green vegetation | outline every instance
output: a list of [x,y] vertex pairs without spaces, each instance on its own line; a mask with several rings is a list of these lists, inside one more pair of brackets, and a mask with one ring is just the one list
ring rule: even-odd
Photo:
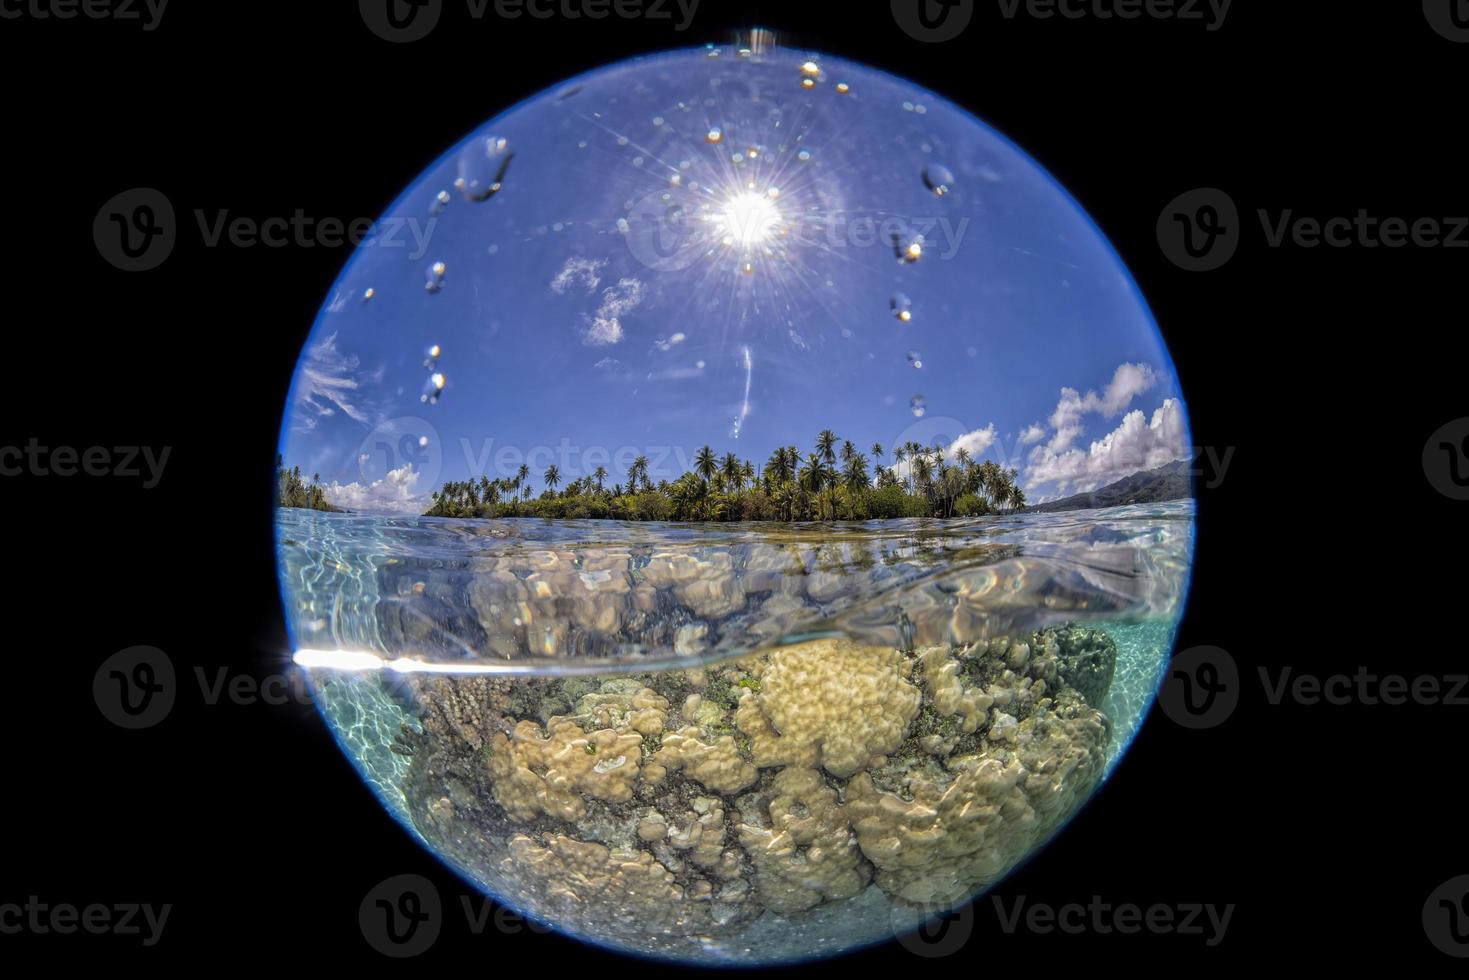
[[278,455],[276,469],[277,507],[303,508],[338,513],[340,509],[327,502],[320,484],[319,476],[314,474],[309,484],[304,482],[299,465],[287,471],[282,457]]
[[776,448],[757,473],[754,463],[729,452],[719,458],[708,445],[696,452],[693,469],[671,482],[651,483],[647,457],[638,457],[627,471],[627,482],[606,487],[606,468],[565,484],[554,464],[542,475],[546,489],[536,496],[528,482],[529,468],[522,465],[514,478],[449,482],[433,494],[433,505],[425,516],[464,518],[538,517],[560,519],[608,519],[642,521],[776,521],[867,520],[919,517],[972,517],[1025,507],[1025,494],[1015,483],[1017,472],[990,461],[975,462],[964,448],[950,454],[941,446],[925,447],[914,441],[892,450],[893,466],[882,466],[883,446],[874,443],[869,456],[828,429],[818,434],[814,450],[804,455],[794,446]]

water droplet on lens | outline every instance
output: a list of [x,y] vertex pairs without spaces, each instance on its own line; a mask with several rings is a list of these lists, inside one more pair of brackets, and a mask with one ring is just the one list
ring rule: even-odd
[[891,300],[891,308],[895,317],[902,322],[906,323],[912,320],[912,300],[904,293],[895,293]]
[[797,153],[797,159],[802,162],[808,162],[811,158],[811,153],[807,150],[803,149]]
[[843,82],[836,85],[836,91],[840,94],[846,94],[850,92],[850,87],[847,83]]
[[713,144],[717,144],[722,142],[723,136],[722,130],[716,127],[709,130],[706,135],[706,142]]
[[457,163],[457,177],[454,182],[455,188],[468,200],[474,202],[484,201],[499,191],[513,155],[505,139],[493,136],[476,136],[460,152]]
[[814,78],[819,76],[821,72],[820,66],[814,61],[807,61],[800,66],[801,75]]
[[429,438],[426,436],[420,436],[418,441],[419,447],[427,447],[429,443]]
[[440,372],[434,372],[426,381],[420,398],[421,402],[436,405],[446,385],[446,376]]
[[948,193],[954,184],[955,178],[951,170],[942,164],[934,163],[926,167],[923,172],[923,180],[926,186],[938,196],[942,196]]
[[916,262],[922,257],[924,240],[923,236],[907,228],[903,228],[893,236],[893,242],[895,253],[899,261],[906,264],[910,264]]
[[907,358],[910,365],[916,369],[922,369],[922,364],[921,355],[916,350],[911,350],[907,352]]
[[366,301],[371,300],[375,295],[375,289],[372,287],[368,287],[363,294],[363,300]]
[[926,401],[922,395],[915,395],[910,401],[910,407],[912,412],[915,417],[923,417],[926,412]]

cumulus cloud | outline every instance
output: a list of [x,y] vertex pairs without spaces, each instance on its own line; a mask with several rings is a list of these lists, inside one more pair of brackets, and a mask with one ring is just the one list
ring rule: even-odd
[[421,514],[429,508],[431,502],[430,493],[419,489],[420,475],[410,462],[400,468],[388,471],[385,478],[366,484],[355,482],[344,484],[334,481],[322,488],[326,499],[335,506],[358,513]]
[[639,305],[643,298],[644,290],[643,284],[635,278],[622,278],[617,285],[604,289],[598,310],[588,318],[582,341],[589,346],[606,346],[618,343],[622,340],[624,332],[621,320]]
[[1141,470],[1150,469],[1190,454],[1181,403],[1167,398],[1149,419],[1141,409],[1128,412],[1114,430],[1092,443],[1088,449],[1073,448],[1060,452],[1053,451],[1050,444],[1032,449],[1027,472],[1027,491],[1040,485],[1055,483],[1058,495],[1090,491]]
[[1045,438],[1047,429],[1037,421],[1024,428],[1018,435],[1017,440],[1019,445],[1031,445],[1040,441]]
[[341,352],[336,343],[337,334],[333,333],[309,347],[299,373],[296,391],[296,428],[308,431],[315,427],[319,418],[332,416],[339,410],[355,421],[370,425],[379,411],[368,393],[367,385],[381,380],[382,372],[366,373],[362,372],[359,357]]
[[559,294],[564,294],[572,285],[581,285],[588,294],[596,290],[601,281],[601,270],[606,266],[606,260],[597,260],[574,257],[570,257],[562,268],[550,283],[550,289]]
[[1107,418],[1115,417],[1127,407],[1133,399],[1151,389],[1157,382],[1157,375],[1149,365],[1125,363],[1117,368],[1112,379],[1101,394],[1093,390],[1083,395],[1074,388],[1063,388],[1058,403],[1049,420],[1053,434],[1046,448],[1050,454],[1060,454],[1068,451],[1084,431],[1083,421],[1086,414],[1099,413]]

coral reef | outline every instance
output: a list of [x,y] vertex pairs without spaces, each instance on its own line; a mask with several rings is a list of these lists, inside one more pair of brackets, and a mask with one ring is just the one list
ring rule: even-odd
[[[1111,682],[1117,650],[1098,629],[1069,625],[957,647],[933,646],[903,651],[826,638],[692,670],[596,678],[473,679],[429,676],[411,680],[423,730],[403,729],[403,749],[412,760],[404,789],[414,824],[432,845],[510,904],[577,934],[638,952],[673,955],[748,942],[771,917],[795,923],[829,909],[863,910],[847,927],[850,945],[873,940],[893,926],[873,909],[930,909],[962,900],[999,878],[1054,831],[1090,793],[1103,773],[1111,725],[1098,708]],[[678,562],[653,572],[677,590],[683,580]],[[724,608],[725,598],[691,593],[684,600]],[[533,581],[522,614],[534,617]]]

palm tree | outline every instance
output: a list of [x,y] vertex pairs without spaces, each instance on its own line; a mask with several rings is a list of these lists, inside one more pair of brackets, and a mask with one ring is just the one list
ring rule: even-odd
[[593,476],[596,482],[599,493],[603,490],[604,482],[608,474],[605,467],[599,465],[595,470]]
[[743,468],[736,454],[728,451],[723,458],[721,467],[723,476],[728,487],[737,492],[742,488],[743,478]]
[[560,482],[560,475],[558,467],[554,464],[551,464],[542,476],[549,490],[554,491],[557,486]]
[[718,467],[711,447],[706,445],[696,452],[694,463],[695,469],[707,484],[711,480]]
[[838,437],[829,429],[825,429],[818,433],[816,448],[823,462],[829,467],[835,464],[835,455],[834,448]]
[[870,448],[870,452],[873,458],[874,465],[880,466],[882,458],[884,454],[884,448],[880,443],[874,442]]
[[530,471],[528,465],[522,463],[518,469],[514,483],[515,488],[518,490],[522,487],[526,479],[528,479]]

